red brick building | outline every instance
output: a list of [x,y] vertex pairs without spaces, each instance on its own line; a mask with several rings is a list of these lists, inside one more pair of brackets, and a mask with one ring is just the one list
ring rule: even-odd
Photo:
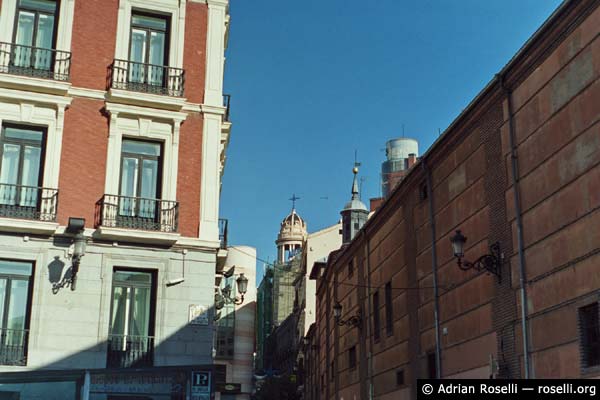
[[[600,360],[598,348],[600,283],[597,272],[600,244],[598,232],[600,172],[600,1],[565,1],[502,70],[489,83],[415,165],[349,244],[329,256],[328,263],[313,274],[317,279],[317,322],[307,339],[307,359],[311,376],[306,381],[319,383],[318,393],[307,391],[305,399],[359,398],[394,399],[415,398],[416,378],[440,377],[445,378],[519,378],[596,377]],[[489,252],[495,243],[500,247],[500,275],[459,268],[449,240],[458,229],[466,236],[465,259],[472,261]],[[357,316],[359,323],[339,325],[333,310],[337,301],[342,306],[341,321]]]
[[[231,124],[229,120],[229,97],[222,94],[225,51],[229,27],[228,0],[1,0],[0,5],[0,293],[1,334],[0,371],[9,372],[137,367],[150,368],[184,365],[212,366],[215,273],[226,257],[223,223],[219,219],[220,188]],[[92,376],[90,393],[101,393],[97,379]],[[178,371],[155,373],[173,380]],[[66,399],[70,390],[57,392],[57,398]],[[87,243],[83,257],[77,244]],[[3,384],[1,391],[19,390]],[[21,396],[36,398],[32,391]]]

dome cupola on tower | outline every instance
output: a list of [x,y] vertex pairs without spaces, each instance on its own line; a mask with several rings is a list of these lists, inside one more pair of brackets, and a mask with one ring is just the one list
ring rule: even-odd
[[278,261],[281,263],[285,262],[291,256],[301,249],[303,243],[307,236],[307,225],[293,207],[291,212],[282,220],[279,233],[276,242],[278,249]]

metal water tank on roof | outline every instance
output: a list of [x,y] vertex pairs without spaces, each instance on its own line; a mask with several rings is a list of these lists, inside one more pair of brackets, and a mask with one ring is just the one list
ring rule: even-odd
[[418,143],[416,140],[408,138],[398,138],[396,139],[392,139],[387,141],[386,146],[386,155],[388,160],[407,159],[409,154],[414,154],[418,157]]
[[409,159],[409,155],[414,155],[415,159],[418,157],[418,143],[415,139],[407,138],[390,139],[386,143],[386,154],[387,160],[382,163],[382,193],[384,197],[387,197],[391,191],[402,179],[406,175],[407,171],[410,167]]

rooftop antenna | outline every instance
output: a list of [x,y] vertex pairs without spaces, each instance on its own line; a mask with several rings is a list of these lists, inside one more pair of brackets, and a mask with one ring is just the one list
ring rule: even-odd
[[296,201],[300,199],[300,197],[296,197],[295,192],[292,197],[288,199],[291,201],[292,201],[292,210],[295,210],[295,205]]
[[361,163],[357,161],[357,151],[355,148],[355,154],[354,167],[357,168],[362,165],[361,164]]
[[363,184],[365,180],[366,182],[367,178],[368,177],[362,176],[361,176],[359,180],[360,184],[359,187],[359,191],[362,196],[363,190]]
[[406,137],[405,136],[405,126],[406,125],[402,124],[402,138]]

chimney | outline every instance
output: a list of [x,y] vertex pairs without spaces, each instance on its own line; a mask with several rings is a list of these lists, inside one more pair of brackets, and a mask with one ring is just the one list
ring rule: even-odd
[[385,199],[381,197],[379,198],[371,198],[370,201],[370,211],[373,212],[377,210],[380,207],[384,200]]
[[408,154],[408,167],[409,169],[415,164],[416,160],[416,155],[415,153],[412,153]]

